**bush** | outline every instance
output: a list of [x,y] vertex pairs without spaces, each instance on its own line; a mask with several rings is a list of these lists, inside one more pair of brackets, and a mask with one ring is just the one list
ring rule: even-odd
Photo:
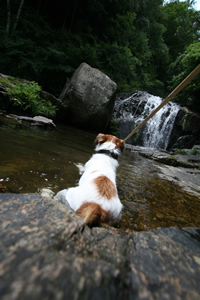
[[[171,64],[170,69],[170,73],[173,74],[172,81],[171,79],[170,86],[170,90],[172,90],[187,76],[200,64],[200,44],[199,42],[190,45],[183,54],[179,56],[173,64]],[[200,87],[199,83],[200,79],[200,74],[189,83],[177,96],[176,95],[175,101],[180,104],[180,105],[185,106],[192,110],[196,112],[200,112],[200,104],[199,100],[200,96]]]
[[10,77],[6,78],[0,78],[0,82],[3,84],[6,89],[8,93],[10,98],[11,104],[17,110],[27,112],[28,114],[35,115],[39,114],[48,117],[55,117],[56,113],[56,106],[54,105],[49,101],[42,99],[41,99],[40,95],[41,87],[35,82],[25,82],[21,80],[13,78],[14,77]]

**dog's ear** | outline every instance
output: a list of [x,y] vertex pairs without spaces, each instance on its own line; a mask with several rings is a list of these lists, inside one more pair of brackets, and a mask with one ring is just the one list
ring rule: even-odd
[[124,150],[124,146],[125,144],[124,140],[120,139],[117,139],[116,144],[116,149],[120,149],[122,152]]
[[104,143],[106,140],[106,135],[105,135],[101,133],[99,133],[96,138],[94,142],[95,145]]

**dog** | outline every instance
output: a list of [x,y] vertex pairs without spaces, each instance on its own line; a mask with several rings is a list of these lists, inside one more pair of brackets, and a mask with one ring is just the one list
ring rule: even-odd
[[119,199],[116,184],[116,172],[118,165],[118,157],[122,152],[124,148],[124,141],[112,135],[99,133],[94,141],[95,147],[95,152],[96,152],[84,166],[82,172],[83,173],[79,181],[78,186],[62,190],[58,192],[54,199],[65,204],[74,211],[75,211],[77,215],[81,217],[88,226],[92,227],[101,225],[103,222],[113,226],[121,217],[121,213],[123,206]]

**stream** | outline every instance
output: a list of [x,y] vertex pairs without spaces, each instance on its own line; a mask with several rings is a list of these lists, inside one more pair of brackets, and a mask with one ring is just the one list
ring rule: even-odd
[[[82,163],[84,165],[93,153],[93,142],[96,135],[70,126],[57,125],[56,130],[43,130],[26,126],[6,118],[0,115],[0,189],[5,192],[10,193],[39,193],[42,188],[46,188],[50,189],[55,193],[62,189],[77,185],[79,178],[79,174],[78,169],[75,164]],[[168,227],[175,226],[177,227],[200,226],[200,220],[199,216],[200,206],[200,201],[198,197],[184,191],[174,183],[163,179],[159,175],[158,163],[156,163],[139,155],[139,153],[125,150],[119,161],[119,166],[117,176],[117,185],[120,198],[124,206],[122,218],[118,227],[125,230],[137,230],[135,231],[147,230],[159,227]]]

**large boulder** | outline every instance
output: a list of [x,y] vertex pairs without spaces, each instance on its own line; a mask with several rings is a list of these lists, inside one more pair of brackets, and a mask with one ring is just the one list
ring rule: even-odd
[[70,123],[77,126],[82,127],[88,128],[94,130],[105,130],[108,125],[112,115],[117,87],[116,83],[114,82],[106,75],[99,70],[91,67],[87,63],[82,63],[73,75],[69,83],[66,84],[59,98],[66,109],[65,114],[65,120]]

